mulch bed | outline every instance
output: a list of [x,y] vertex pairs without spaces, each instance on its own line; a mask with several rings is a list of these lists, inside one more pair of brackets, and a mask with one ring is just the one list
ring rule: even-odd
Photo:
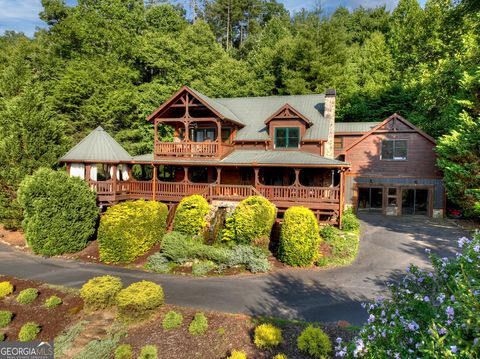
[[[193,358],[224,359],[234,350],[244,351],[249,358],[268,359],[279,353],[284,353],[289,358],[304,359],[311,358],[299,351],[297,347],[297,339],[301,332],[305,328],[305,324],[284,321],[273,324],[282,328],[284,343],[273,350],[267,351],[256,348],[253,342],[253,336],[255,324],[251,317],[244,315],[238,315],[204,311],[208,319],[209,328],[206,334],[202,336],[193,336],[188,331],[188,327],[194,316],[200,310],[165,305],[154,318],[147,322],[130,327],[126,338],[121,341],[133,346],[135,358],[139,353],[141,348],[145,345],[157,345],[159,356],[163,359],[189,359]],[[167,331],[162,328],[162,321],[165,314],[172,309],[183,315],[184,319],[180,327]],[[338,335],[349,341],[354,335],[354,331],[335,325],[322,326],[322,329],[329,335],[333,344]]]
[[[12,283],[14,287],[14,293],[0,300],[0,310],[8,310],[15,314],[11,323],[5,328],[0,329],[0,332],[6,333],[6,340],[17,340],[20,329],[22,325],[28,322],[33,321],[40,325],[42,329],[37,338],[38,340],[45,341],[52,340],[73,322],[77,320],[83,307],[83,300],[72,292],[52,288],[44,284],[38,282],[0,275],[0,282],[4,281],[8,281]],[[20,291],[29,288],[37,288],[39,292],[37,299],[32,304],[21,304],[17,302],[15,298]],[[44,307],[44,301],[52,295],[56,295],[62,299],[63,303],[55,308],[49,309]]]

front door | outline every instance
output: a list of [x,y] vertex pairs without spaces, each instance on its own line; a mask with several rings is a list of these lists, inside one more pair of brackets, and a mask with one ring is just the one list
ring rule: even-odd
[[406,189],[402,189],[402,215],[428,215],[429,201],[429,189],[420,189],[408,188]]

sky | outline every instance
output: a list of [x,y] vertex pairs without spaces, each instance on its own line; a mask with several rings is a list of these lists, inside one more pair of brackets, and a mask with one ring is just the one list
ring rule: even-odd
[[[42,11],[41,0],[0,0],[0,34],[7,30],[13,30],[19,32],[23,32],[28,36],[32,36],[37,27],[45,27],[45,24],[40,20],[38,14]],[[337,6],[343,6],[352,9],[362,6],[367,8],[386,5],[388,9],[392,10],[399,0],[277,0],[285,5],[288,10],[293,13],[304,8],[309,9],[314,7],[318,1],[326,13],[331,13]],[[188,8],[189,0],[174,0],[175,3],[182,3]],[[75,0],[66,0],[67,4],[71,5],[75,3]],[[426,0],[420,0],[420,2],[423,6]]]

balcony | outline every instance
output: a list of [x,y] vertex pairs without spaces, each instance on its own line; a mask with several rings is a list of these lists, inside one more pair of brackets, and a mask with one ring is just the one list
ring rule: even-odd
[[157,142],[155,144],[155,156],[160,157],[194,157],[198,158],[213,157],[220,157],[220,144],[216,142]]

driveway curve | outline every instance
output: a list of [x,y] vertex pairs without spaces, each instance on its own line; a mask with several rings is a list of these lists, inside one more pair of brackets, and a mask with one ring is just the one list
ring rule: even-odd
[[398,279],[410,262],[426,268],[429,264],[425,248],[442,256],[454,256],[457,239],[466,233],[447,220],[438,220],[416,217],[386,217],[379,215],[362,215],[362,229],[359,256],[351,266],[341,268],[308,270],[290,269],[270,274],[229,277],[200,278],[158,274],[104,265],[52,258],[44,258],[17,251],[5,245],[0,245],[0,273],[8,275],[78,288],[91,277],[108,274],[121,277],[125,285],[143,279],[160,283],[165,290],[167,303],[210,310],[257,315],[266,315],[299,320],[330,322],[342,320],[358,325],[364,322],[366,315],[360,304],[377,296],[387,294],[386,283]]

